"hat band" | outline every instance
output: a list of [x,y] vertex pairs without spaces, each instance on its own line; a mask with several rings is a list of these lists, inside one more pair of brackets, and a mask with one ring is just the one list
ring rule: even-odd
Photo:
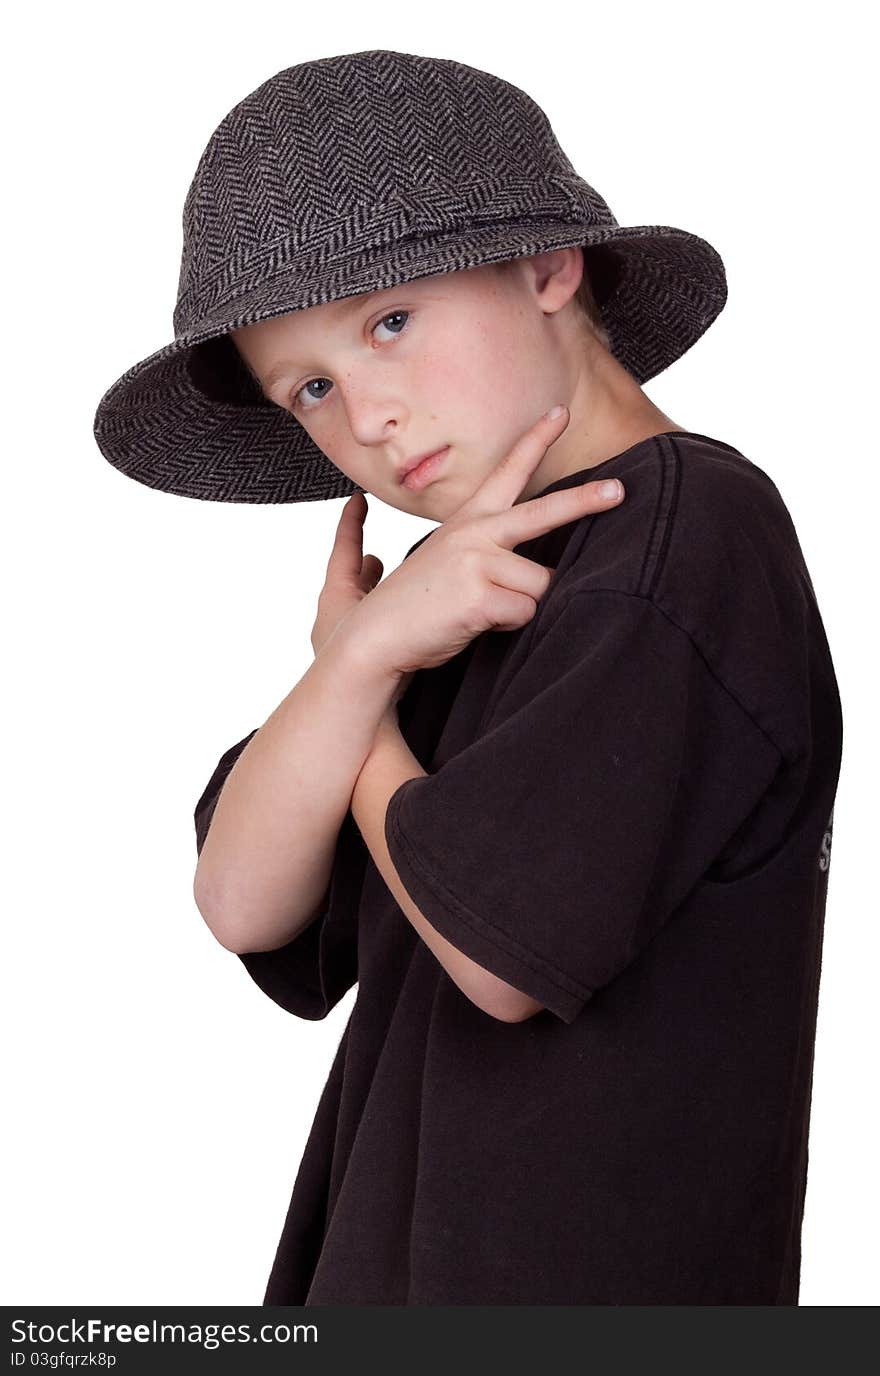
[[239,250],[181,292],[174,314],[174,326],[177,336],[193,329],[201,320],[282,272],[287,278],[329,266],[346,257],[392,250],[413,240],[425,241],[428,248],[431,239],[510,225],[519,232],[529,225],[569,223],[591,227],[616,228],[617,222],[604,200],[580,178],[555,176],[542,180],[531,179],[496,181],[484,180],[429,199],[398,190],[384,201],[311,226],[305,222],[286,235],[255,252],[250,248]]

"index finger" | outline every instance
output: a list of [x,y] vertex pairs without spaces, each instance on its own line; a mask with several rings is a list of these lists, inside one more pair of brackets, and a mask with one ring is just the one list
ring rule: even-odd
[[332,568],[339,573],[356,579],[360,574],[363,561],[363,526],[367,511],[367,502],[363,491],[351,495],[342,509],[328,563],[328,571]]
[[567,407],[561,405],[542,416],[520,438],[459,510],[459,514],[469,517],[482,516],[504,517],[494,534],[497,542],[511,548],[521,541],[541,534],[594,510],[606,509],[620,501],[626,492],[618,479],[605,480],[593,480],[579,486],[520,502],[516,500],[551,446],[567,426],[570,415]]
[[493,514],[511,508],[550,447],[565,429],[570,418],[568,407],[561,405],[544,414],[519,438],[505,456],[487,476],[459,511],[469,516]]

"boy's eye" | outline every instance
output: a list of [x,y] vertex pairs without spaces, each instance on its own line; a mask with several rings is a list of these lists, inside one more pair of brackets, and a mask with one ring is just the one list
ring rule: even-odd
[[[328,378],[315,378],[302,385],[294,396],[293,403],[294,407],[298,406],[303,410],[313,409],[316,404],[323,400],[332,384]],[[406,327],[410,313],[406,311],[395,311],[382,317],[373,328],[373,333],[381,327],[388,327],[392,335],[399,336]],[[317,395],[306,390],[313,387],[321,387],[325,389]],[[385,322],[394,322],[390,326]]]

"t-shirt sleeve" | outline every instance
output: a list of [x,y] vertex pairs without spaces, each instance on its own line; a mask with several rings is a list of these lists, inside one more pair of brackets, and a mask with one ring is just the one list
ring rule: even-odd
[[433,773],[405,780],[389,799],[385,820],[385,840],[401,881],[427,921],[471,959],[542,1004],[568,1024],[593,994],[630,964],[672,916],[761,800],[777,772],[780,751],[713,673],[689,636],[646,598],[613,591],[576,591],[503,688],[478,738]]
[[[357,981],[357,911],[366,858],[366,850],[349,808],[338,837],[331,879],[325,904],[318,916],[290,942],[274,950],[240,953],[237,957],[263,992],[289,1013],[310,1020],[322,1020]],[[200,855],[219,796],[234,764],[258,728],[253,730],[221,757],[196,806],[194,815],[197,851]]]

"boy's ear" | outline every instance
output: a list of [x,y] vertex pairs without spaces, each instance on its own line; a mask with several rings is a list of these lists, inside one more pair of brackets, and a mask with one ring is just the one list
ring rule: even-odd
[[233,405],[270,407],[273,403],[265,397],[258,383],[247,367],[228,334],[199,343],[189,350],[186,362],[187,370],[194,385],[211,400]]

